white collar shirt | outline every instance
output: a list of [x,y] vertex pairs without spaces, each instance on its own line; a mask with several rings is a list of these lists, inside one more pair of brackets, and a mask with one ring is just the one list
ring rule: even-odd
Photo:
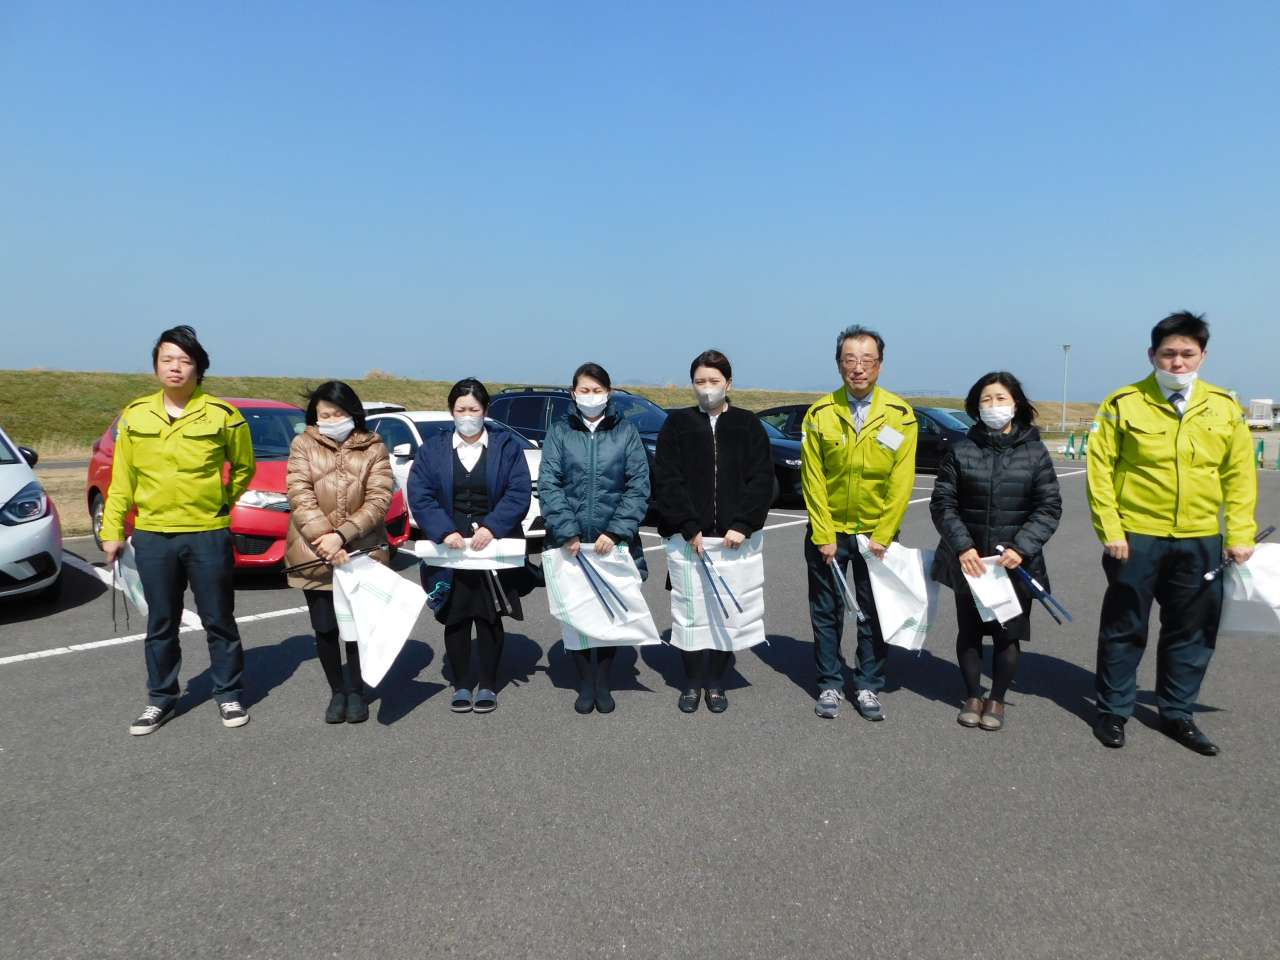
[[478,439],[469,443],[463,440],[462,436],[455,430],[453,437],[452,444],[463,467],[469,473],[475,468],[484,449],[487,448],[489,436],[487,429],[483,429]]
[[862,399],[855,398],[846,387],[846,395],[854,421],[855,431],[859,435],[869,411],[874,393],[874,388]]
[[[1188,404],[1194,395],[1196,387],[1198,381],[1193,381],[1192,384],[1183,390],[1171,389],[1158,385],[1166,400],[1170,402],[1180,417],[1184,414]],[[1177,401],[1171,399],[1176,394],[1182,398]]]

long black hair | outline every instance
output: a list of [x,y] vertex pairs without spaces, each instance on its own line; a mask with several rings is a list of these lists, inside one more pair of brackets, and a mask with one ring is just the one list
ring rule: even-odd
[[170,343],[180,348],[191,358],[196,368],[196,384],[201,384],[210,364],[208,354],[198,340],[195,329],[188,325],[180,325],[162,332],[156,341],[152,353],[153,371],[157,365],[160,348],[163,343]]
[[580,378],[586,376],[598,381],[606,390],[611,391],[611,381],[608,373],[598,364],[591,362],[583,363],[575,372],[572,381],[572,389],[576,389]]
[[1030,426],[1038,415],[1037,409],[1027,398],[1020,382],[1013,374],[1006,371],[995,371],[982,376],[970,390],[965,401],[965,412],[976,421],[980,421],[979,411],[980,396],[986,386],[998,383],[1007,389],[1015,401],[1014,421],[1024,426]]
[[454,405],[459,398],[466,396],[473,396],[480,404],[487,415],[491,404],[490,395],[483,383],[474,378],[466,378],[457,382],[450,391],[447,398],[448,410],[452,414]]
[[315,426],[318,422],[318,404],[322,400],[337,406],[353,419],[355,429],[362,431],[366,430],[365,412],[361,401],[351,386],[344,382],[336,380],[330,380],[321,384],[311,392],[306,412],[306,424]]

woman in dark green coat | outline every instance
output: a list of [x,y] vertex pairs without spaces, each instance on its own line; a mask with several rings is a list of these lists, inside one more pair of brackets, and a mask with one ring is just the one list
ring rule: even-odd
[[[650,489],[648,461],[639,431],[621,416],[611,399],[611,379],[600,365],[586,362],[574,373],[573,385],[574,408],[550,427],[543,448],[538,484],[540,507],[546,526],[544,550],[564,547],[575,556],[584,547],[605,556],[621,544],[626,545],[644,579],[648,574],[638,530],[647,513]],[[587,645],[571,650],[581,678],[581,690],[575,706],[579,713],[611,712],[615,706],[608,683],[616,647],[597,645],[574,631],[575,642]],[[593,678],[591,647],[596,650],[597,669]]]

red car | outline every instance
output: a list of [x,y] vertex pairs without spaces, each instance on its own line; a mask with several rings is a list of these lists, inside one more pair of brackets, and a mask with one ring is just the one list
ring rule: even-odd
[[[267,570],[278,568],[283,562],[290,510],[286,492],[286,469],[292,439],[304,428],[305,412],[294,405],[270,400],[222,398],[242,412],[250,428],[257,468],[249,487],[230,512],[236,568]],[[86,495],[95,539],[101,547],[100,531],[110,482],[118,418],[93,445],[93,455],[88,472]],[[393,552],[408,539],[408,513],[403,491],[396,489],[386,520],[389,544]],[[132,511],[125,520],[126,534],[132,533],[134,515]]]

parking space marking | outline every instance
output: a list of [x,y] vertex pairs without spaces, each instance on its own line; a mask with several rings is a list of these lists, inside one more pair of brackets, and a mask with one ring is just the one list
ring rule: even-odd
[[[109,588],[114,587],[123,593],[123,584],[113,583],[113,577],[109,571],[91,564],[76,555],[64,552],[63,557],[64,564],[98,579]],[[184,608],[182,615],[182,628],[188,628],[201,629],[201,623],[197,614]]]

